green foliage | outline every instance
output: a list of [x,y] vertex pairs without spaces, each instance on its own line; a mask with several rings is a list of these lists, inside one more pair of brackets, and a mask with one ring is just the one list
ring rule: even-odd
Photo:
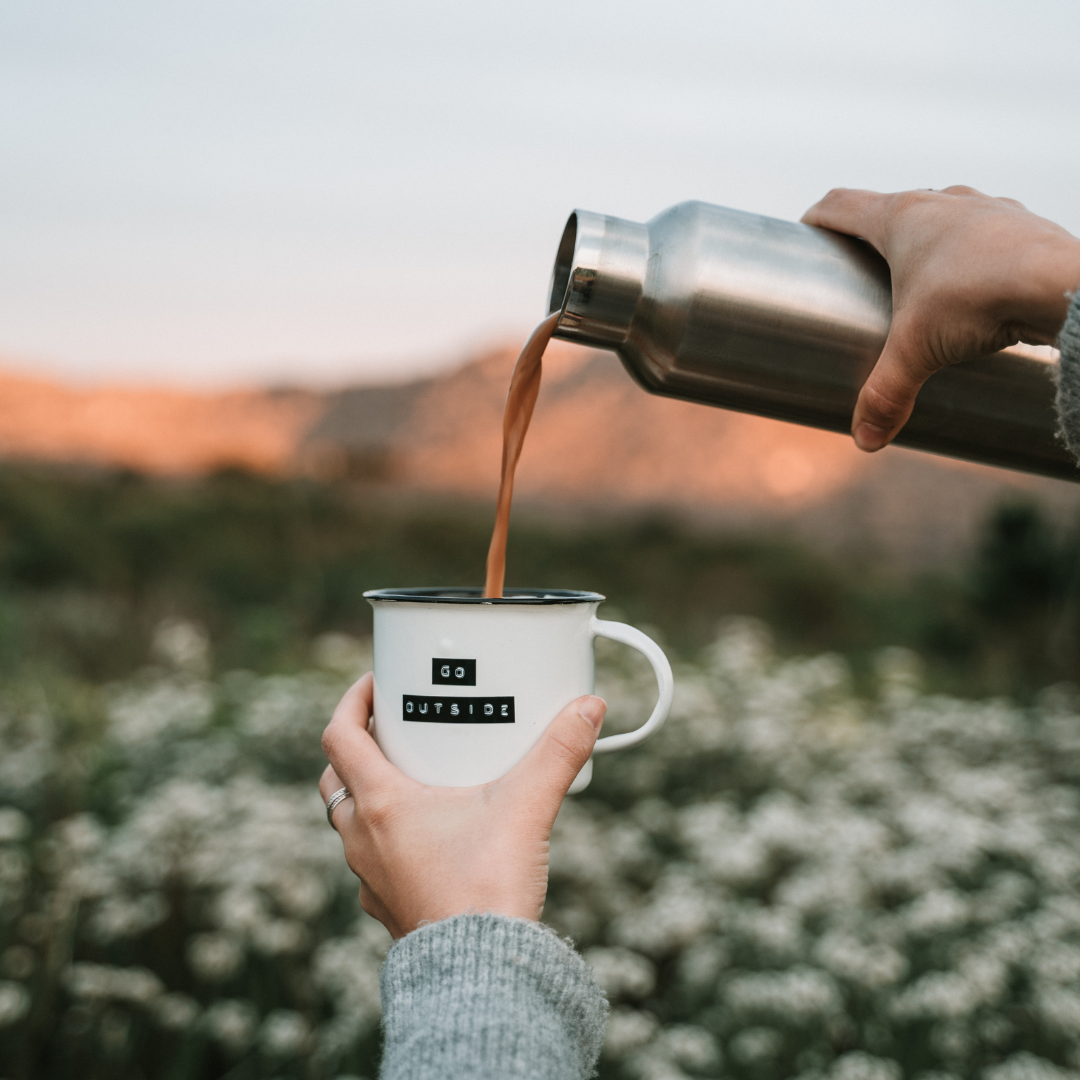
[[[95,681],[123,676],[146,662],[151,628],[169,614],[193,618],[209,628],[218,665],[266,671],[297,668],[313,636],[333,629],[364,635],[371,626],[364,590],[395,585],[478,584],[492,520],[486,506],[395,498],[380,490],[226,472],[202,481],[164,482],[124,473],[79,473],[8,466],[0,471],[0,672],[46,665]],[[1031,694],[1052,681],[1080,678],[1080,545],[1029,506],[1003,507],[988,523],[980,546],[967,567],[942,567],[923,575],[900,575],[880,559],[832,559],[784,536],[711,533],[656,514],[642,518],[563,521],[522,510],[512,529],[508,564],[510,584],[598,589],[625,618],[657,627],[674,650],[690,655],[710,639],[718,618],[748,614],[768,621],[786,652],[838,650],[851,658],[860,679],[874,650],[894,643],[916,649],[928,659],[930,684],[955,692]]]

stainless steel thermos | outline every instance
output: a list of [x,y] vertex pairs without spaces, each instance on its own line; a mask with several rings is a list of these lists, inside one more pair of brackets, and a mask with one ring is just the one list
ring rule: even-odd
[[[891,321],[891,289],[888,265],[868,243],[830,231],[697,202],[685,202],[643,224],[579,210],[571,214],[558,249],[551,284],[549,312],[561,311],[555,337],[616,352],[631,375],[651,392],[847,433],[858,391],[883,347]],[[1080,470],[1055,434],[1053,357],[1019,346],[939,371],[922,388],[914,412],[895,442],[916,449],[1080,482]]]

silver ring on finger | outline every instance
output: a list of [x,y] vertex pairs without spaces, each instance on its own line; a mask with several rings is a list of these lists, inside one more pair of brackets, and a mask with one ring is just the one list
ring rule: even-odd
[[331,795],[330,799],[326,802],[326,813],[328,822],[332,828],[336,828],[333,823],[332,816],[333,812],[341,802],[348,798],[351,798],[351,793],[347,787],[342,787]]

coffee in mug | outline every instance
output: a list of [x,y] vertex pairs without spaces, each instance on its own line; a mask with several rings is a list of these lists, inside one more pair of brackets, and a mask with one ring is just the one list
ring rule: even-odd
[[[504,775],[526,755],[558,713],[573,700],[594,690],[594,638],[606,637],[634,647],[649,660],[658,682],[658,700],[647,721],[634,731],[599,738],[593,753],[604,753],[636,745],[656,731],[666,719],[675,689],[670,664],[658,645],[635,627],[595,617],[601,594],[563,590],[512,589],[500,598],[485,597],[479,588],[412,588],[374,590],[364,594],[374,609],[374,713],[370,730],[388,760],[410,777],[428,785],[457,787],[483,784]],[[591,757],[570,788],[571,794],[585,789],[593,775]]]

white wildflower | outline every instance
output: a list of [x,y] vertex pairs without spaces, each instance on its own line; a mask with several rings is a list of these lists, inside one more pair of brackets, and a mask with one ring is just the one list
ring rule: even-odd
[[957,972],[929,972],[907,987],[892,1000],[891,1014],[900,1019],[949,1019],[962,1018],[971,1014],[981,1002],[982,996],[970,982]]
[[614,1008],[609,1017],[604,1042],[604,1052],[613,1057],[622,1057],[648,1043],[658,1031],[658,1023],[651,1013],[625,1008]]
[[[358,1034],[363,1034],[376,1024],[381,1014],[379,987],[379,971],[385,944],[378,944],[375,938],[366,938],[362,929],[359,934],[346,938],[326,940],[316,951],[312,967],[313,980],[325,993],[340,1016],[347,1017]],[[362,920],[361,927],[373,920]]]
[[327,882],[311,873],[289,872],[280,875],[274,879],[272,886],[274,897],[285,911],[295,918],[302,920],[312,919],[322,912],[331,898],[331,892]]
[[0,896],[7,895],[12,897],[19,896],[30,872],[30,863],[26,853],[16,848],[5,847],[0,849]]
[[216,925],[239,934],[251,931],[265,923],[271,916],[267,898],[254,889],[240,886],[226,889],[219,894],[213,907],[213,914]]
[[127,968],[91,963],[77,963],[70,966],[65,973],[65,984],[73,997],[95,1000],[114,1000],[143,1005],[151,1003],[162,994],[164,989],[160,979],[149,970],[135,967]]
[[827,1016],[839,1010],[842,1001],[835,981],[824,972],[804,966],[797,966],[784,971],[764,972],[734,976],[728,981],[725,996],[730,1005],[741,1014],[748,1015],[773,1016],[781,1020],[802,1023]]
[[984,1069],[981,1074],[982,1080],[1077,1080],[1078,1074],[1071,1070],[1062,1069],[1051,1062],[1027,1052],[1021,1052],[1011,1056],[1004,1062]]
[[0,982],[0,1029],[16,1023],[28,1014],[32,1003],[29,991],[19,983],[11,982]]
[[71,857],[77,858],[85,856],[99,850],[106,840],[107,832],[99,820],[90,814],[79,814],[64,820],[57,828],[58,839]]
[[668,1057],[661,1046],[651,1046],[646,1048],[624,1066],[626,1072],[636,1080],[691,1080],[690,1076]]
[[650,895],[646,904],[619,916],[613,924],[613,938],[621,944],[646,954],[658,954],[687,943],[715,924],[718,910],[716,900],[690,879],[676,872],[661,880]]
[[712,937],[703,937],[695,940],[693,944],[684,950],[678,960],[677,971],[680,979],[689,989],[698,990],[714,986],[720,973],[728,963],[729,951],[723,940]]
[[212,690],[207,684],[163,680],[146,687],[125,688],[117,694],[109,709],[110,731],[115,741],[127,748],[147,747],[156,752],[165,740],[196,735],[204,730],[212,718],[214,703]]
[[253,1004],[247,1001],[234,999],[225,999],[214,1002],[203,1014],[203,1024],[210,1037],[232,1053],[239,1053],[246,1049],[253,1040],[258,1019],[258,1014]]
[[900,1080],[904,1073],[899,1063],[893,1060],[876,1057],[861,1051],[854,1051],[837,1058],[828,1071],[828,1080]]
[[692,805],[678,815],[679,830],[699,861],[713,878],[721,882],[736,885],[748,885],[757,882],[768,870],[770,863],[770,851],[764,839],[749,831],[737,812],[725,802],[712,802]]
[[1028,962],[1032,971],[1041,979],[1064,985],[1080,979],[1080,949],[1075,945],[1056,940],[1051,944],[1042,946],[1029,956]]
[[303,951],[308,944],[309,936],[307,929],[303,924],[294,920],[282,919],[274,919],[252,927],[250,931],[250,938],[256,950],[269,956],[294,954]]
[[317,666],[340,674],[354,680],[373,666],[371,640],[367,639],[360,639],[341,632],[329,632],[318,636],[313,642],[311,648],[312,657]]
[[179,1031],[188,1029],[198,1020],[201,1010],[198,1002],[188,995],[180,993],[168,993],[159,998],[154,1007],[154,1013],[160,1025],[169,1030]]
[[904,915],[904,921],[910,933],[920,936],[935,934],[961,927],[969,917],[970,907],[968,900],[955,890],[938,890],[921,897],[910,905]]
[[1020,838],[1016,846],[1026,845],[1027,849],[1031,851],[1037,875],[1052,889],[1065,889],[1071,887],[1080,877],[1080,854],[1072,847],[1065,844],[1038,842],[1042,839],[1036,826],[1028,836]]
[[[575,800],[565,800],[561,806],[553,828],[550,858],[550,872],[553,878],[567,878],[585,883],[606,883],[619,874],[618,853],[607,844],[607,833],[602,823],[596,820]],[[636,860],[639,852],[631,851],[631,857]]]
[[244,950],[239,941],[229,935],[220,933],[204,933],[193,936],[188,943],[187,954],[189,965],[199,978],[211,982],[220,982],[232,977],[240,968],[244,959]]
[[125,896],[107,895],[94,910],[90,923],[90,932],[98,940],[105,943],[118,939],[135,937],[160,924],[169,914],[168,906],[163,896],[158,891],[152,891],[133,899]]
[[712,670],[718,674],[744,680],[763,674],[766,666],[772,657],[772,635],[766,624],[756,619],[737,617],[726,620],[721,626],[717,638],[707,654]]
[[776,1057],[783,1049],[784,1039],[782,1032],[770,1027],[754,1026],[741,1030],[732,1040],[730,1046],[732,1057],[737,1061],[745,1065],[755,1065],[769,1061]]
[[601,988],[611,1001],[622,999],[638,1000],[648,997],[653,991],[656,979],[655,966],[649,959],[628,949],[595,947],[586,951],[584,956]]
[[892,946],[882,943],[864,944],[851,935],[838,930],[826,934],[819,939],[814,951],[815,959],[831,972],[866,988],[874,990],[894,984],[904,977],[908,969],[908,962],[905,956]]
[[699,1026],[680,1024],[665,1028],[658,1042],[658,1049],[678,1065],[697,1071],[713,1071],[719,1066],[721,1058],[720,1050],[713,1036],[707,1031]]
[[893,708],[907,707],[917,699],[921,687],[923,675],[923,664],[921,658],[910,650],[898,647],[888,647],[878,652],[875,658],[875,672],[880,682],[881,699],[886,706]]
[[1013,871],[1004,871],[992,876],[981,891],[974,895],[972,902],[972,911],[975,918],[982,922],[995,924],[1003,922],[1025,906],[1034,891],[1034,882],[1030,878]]
[[755,950],[759,950],[763,958],[770,961],[777,961],[798,959],[801,954],[803,933],[800,915],[796,909],[784,906],[767,907],[751,904],[732,908],[727,924],[728,931],[751,945]]
[[209,636],[203,627],[191,621],[177,618],[168,618],[159,623],[153,632],[152,643],[153,652],[163,661],[181,671],[202,675],[209,671],[210,647]]
[[37,966],[37,957],[33,950],[26,946],[17,944],[7,947],[0,956],[0,970],[9,977],[15,979],[26,979],[32,974]]
[[55,726],[48,715],[37,710],[21,715],[13,715],[5,709],[0,711],[0,799],[15,799],[35,798],[43,780],[57,769],[60,759],[55,743],[56,737]]
[[16,807],[4,806],[0,808],[0,843],[18,842],[29,836],[31,829],[30,819]]
[[1051,1029],[1073,1039],[1080,1039],[1080,994],[1076,990],[1054,985],[1045,985],[1037,988],[1035,995],[1035,1008],[1041,1017]]
[[296,1011],[285,1009],[279,1009],[270,1013],[263,1022],[258,1035],[259,1044],[265,1053],[274,1057],[292,1057],[302,1053],[310,1037],[310,1028],[305,1019]]

